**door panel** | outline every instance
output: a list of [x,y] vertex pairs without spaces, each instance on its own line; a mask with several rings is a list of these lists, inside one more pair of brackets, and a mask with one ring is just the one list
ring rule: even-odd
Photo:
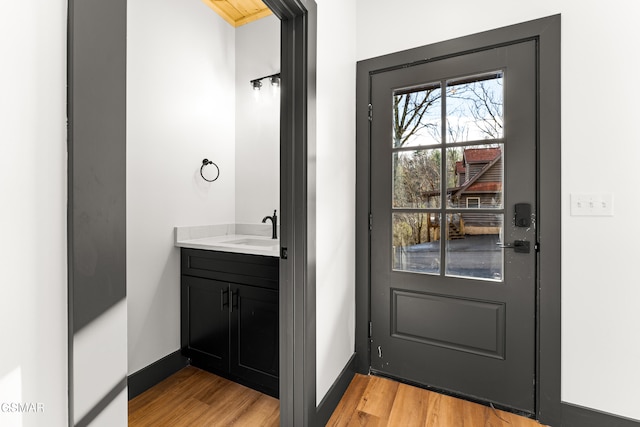
[[[372,119],[371,124],[371,273],[372,369],[380,373],[529,412],[534,412],[535,336],[535,316],[536,98],[535,43],[531,41],[373,74],[371,78]],[[530,204],[530,224],[515,222],[515,204]]]
[[[494,303],[485,301],[465,299],[451,296],[445,296],[392,289],[392,328],[391,333],[393,337],[399,338],[471,353],[504,359],[505,305],[501,303]],[[420,321],[416,321],[414,313],[421,313]]]

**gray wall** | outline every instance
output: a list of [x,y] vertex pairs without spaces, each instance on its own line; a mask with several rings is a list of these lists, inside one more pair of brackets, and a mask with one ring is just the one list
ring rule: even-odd
[[77,0],[69,2],[69,79],[68,94],[69,146],[68,183],[69,205],[68,215],[69,315],[69,356],[70,422],[86,426],[94,420],[115,425],[126,422],[126,350],[126,304],[126,217],[125,196],[126,172],[126,0],[105,2],[96,0]]

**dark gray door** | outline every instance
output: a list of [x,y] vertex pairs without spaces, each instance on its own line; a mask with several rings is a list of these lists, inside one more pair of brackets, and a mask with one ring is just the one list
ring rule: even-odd
[[531,41],[380,72],[371,77],[371,362],[372,371],[527,412],[534,412],[536,257],[536,83],[535,43]]

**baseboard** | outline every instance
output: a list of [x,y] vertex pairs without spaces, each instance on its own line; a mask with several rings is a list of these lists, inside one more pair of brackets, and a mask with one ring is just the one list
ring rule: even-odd
[[128,376],[128,400],[132,399],[188,365],[187,359],[181,355],[180,350],[178,350],[166,356]]
[[640,427],[640,421],[635,420],[600,411],[563,402],[562,405],[562,427]]
[[330,418],[356,373],[356,354],[354,353],[337,378],[332,385],[329,390],[316,409],[315,426],[325,426]]

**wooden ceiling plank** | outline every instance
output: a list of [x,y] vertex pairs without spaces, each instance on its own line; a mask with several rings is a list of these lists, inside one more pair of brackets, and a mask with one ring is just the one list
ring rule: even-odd
[[242,14],[232,7],[225,1],[217,0],[202,0],[202,2],[211,8],[215,12],[219,15],[226,21],[232,25],[235,25],[236,20],[242,17]]
[[262,13],[263,10],[268,9],[261,0],[227,0],[230,4],[238,10],[244,17],[252,15],[258,13]]
[[266,8],[258,12],[240,19],[236,21],[236,27],[239,26],[244,25],[257,20],[263,18],[272,14],[272,12],[270,9]]
[[201,0],[206,4],[232,26],[237,27],[267,16],[272,13],[269,8],[265,6],[261,0]]
[[256,11],[261,11],[265,9],[268,9],[266,5],[264,4],[262,0],[240,0],[240,4],[241,2],[245,8]]
[[220,2],[211,0],[202,0],[202,2],[212,9],[215,12],[227,22],[233,26],[236,26],[235,22],[236,20],[227,14],[225,10],[221,7]]
[[235,21],[243,17],[244,13],[239,10],[227,1],[217,0],[213,1],[218,4],[218,7],[226,13],[229,17]]

